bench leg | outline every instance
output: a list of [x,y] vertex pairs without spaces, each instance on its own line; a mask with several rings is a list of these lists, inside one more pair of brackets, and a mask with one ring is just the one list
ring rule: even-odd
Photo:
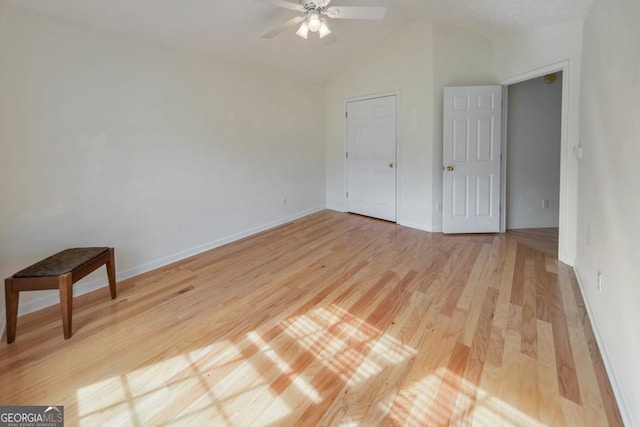
[[64,337],[65,339],[69,339],[72,334],[72,311],[73,289],[72,275],[69,273],[58,277],[59,290],[60,296],[60,302],[63,325]]
[[114,249],[110,247],[109,252],[109,261],[107,261],[106,266],[108,277],[111,299],[116,299],[116,285],[115,270],[115,266]]
[[16,333],[17,321],[17,316],[19,300],[19,292],[12,289],[12,279],[8,277],[5,281],[5,299],[6,309],[7,331],[7,342],[10,343],[14,342]]

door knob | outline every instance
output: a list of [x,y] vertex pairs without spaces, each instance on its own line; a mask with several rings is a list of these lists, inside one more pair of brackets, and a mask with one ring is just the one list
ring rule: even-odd
[[454,171],[454,167],[452,166],[448,166],[447,165],[446,170],[450,172],[453,171]]
[[396,165],[392,162],[393,163],[389,163],[388,167],[390,168],[394,168],[395,166]]

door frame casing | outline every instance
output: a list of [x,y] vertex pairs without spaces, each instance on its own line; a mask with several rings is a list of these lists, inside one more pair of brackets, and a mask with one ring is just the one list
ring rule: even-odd
[[570,65],[568,60],[540,68],[509,78],[499,81],[503,88],[503,100],[502,171],[501,226],[501,232],[506,232],[506,195],[507,173],[507,155],[508,143],[507,139],[508,119],[508,86],[556,72],[562,72],[562,86],[561,128],[560,181],[559,220],[558,252],[559,260],[569,265],[573,265],[573,260],[567,252],[569,224],[576,223],[577,218],[571,218],[569,206],[568,190],[569,186],[569,163],[571,152],[569,145],[569,87]]
[[[401,200],[400,196],[401,184],[401,171],[402,165],[400,159],[400,129],[401,125],[400,120],[400,90],[378,93],[349,98],[345,98],[343,110],[344,111],[343,122],[343,151],[346,155],[348,151],[348,134],[347,123],[348,119],[346,115],[348,103],[353,102],[369,100],[386,97],[395,96],[396,102],[396,184],[395,193],[396,202],[395,223],[398,224],[401,222],[400,214]],[[345,211],[348,212],[348,202],[346,194],[348,190],[348,159],[345,154],[343,158],[344,162],[344,189],[345,187],[344,201]]]

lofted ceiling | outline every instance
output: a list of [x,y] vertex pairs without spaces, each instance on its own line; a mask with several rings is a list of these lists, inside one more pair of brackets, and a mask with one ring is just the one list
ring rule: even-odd
[[105,31],[177,49],[190,51],[258,69],[281,73],[301,79],[322,82],[348,62],[407,23],[415,20],[431,18],[448,22],[489,37],[497,37],[517,31],[580,19],[585,16],[592,0],[334,0],[331,5],[346,6],[388,6],[387,17],[382,21],[330,20],[330,26],[339,41],[330,45],[322,44],[314,34],[306,41],[295,35],[295,27],[270,40],[260,38],[263,33],[295,16],[295,11],[277,8],[256,0],[18,0],[0,0],[12,5]]

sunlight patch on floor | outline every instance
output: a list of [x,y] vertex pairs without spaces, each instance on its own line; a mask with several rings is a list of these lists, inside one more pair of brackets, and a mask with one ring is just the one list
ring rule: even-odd
[[109,413],[128,413],[128,397],[122,382],[119,377],[114,377],[88,385],[77,390],[78,411],[80,419],[89,418],[106,421]]
[[[318,307],[302,315],[289,318],[278,325],[280,332],[267,341],[259,330],[250,331],[239,341],[222,341],[181,354],[179,348],[173,347],[157,357],[156,361],[121,376],[108,379],[77,390],[80,423],[84,425],[100,424],[117,420],[122,425],[136,425],[179,420],[184,423],[199,420],[214,420],[222,425],[238,425],[247,420],[267,424],[277,423],[299,408],[321,403],[323,399],[321,392],[312,385],[317,375],[331,375],[344,386],[352,387],[380,374],[385,367],[401,363],[416,354],[415,350],[336,305]],[[273,388],[274,381],[279,381],[286,388]],[[296,364],[301,357],[307,361],[296,368]],[[191,396],[186,402],[182,396]]]
[[[389,364],[397,364],[416,354],[416,350],[403,344],[394,337],[387,334],[381,334],[380,330],[367,323],[362,319],[353,315],[339,306],[333,304],[328,307],[319,307],[306,314],[290,319],[284,332],[296,339],[299,344],[314,355],[315,360],[322,363],[326,366],[345,383],[356,384],[378,374]],[[351,372],[353,361],[363,359],[363,363],[359,364],[355,372]],[[330,330],[330,334],[318,347],[318,340]]]
[[431,374],[401,390],[389,414],[391,420],[404,420],[403,424],[407,426],[440,425],[448,424],[455,425],[472,425],[480,427],[500,426],[529,427],[542,427],[542,424],[527,414],[508,404],[502,400],[463,378],[443,367]]
[[[233,390],[210,381],[208,370],[200,369],[194,359],[188,353],[171,357],[135,370],[121,376],[111,378],[80,388],[76,392],[80,425],[144,425],[157,418],[165,421],[178,414],[178,418],[197,416],[200,412],[219,413],[223,408],[219,404],[234,397]],[[265,386],[264,382],[252,382],[244,392],[249,393],[257,386]],[[193,401],[185,401],[184,396],[193,396],[194,392],[201,397]],[[169,377],[161,375],[164,372],[172,373]],[[255,377],[260,378],[259,374],[255,373]],[[252,370],[250,365],[245,369]]]
[[[273,366],[277,368],[282,374],[292,375],[294,372],[290,364],[280,357],[275,350],[271,348],[269,344],[263,341],[256,332],[249,333],[249,337],[255,344],[264,349],[260,352],[269,359]],[[311,402],[318,403],[322,401],[320,394],[300,376],[295,375],[291,383],[298,388]]]

